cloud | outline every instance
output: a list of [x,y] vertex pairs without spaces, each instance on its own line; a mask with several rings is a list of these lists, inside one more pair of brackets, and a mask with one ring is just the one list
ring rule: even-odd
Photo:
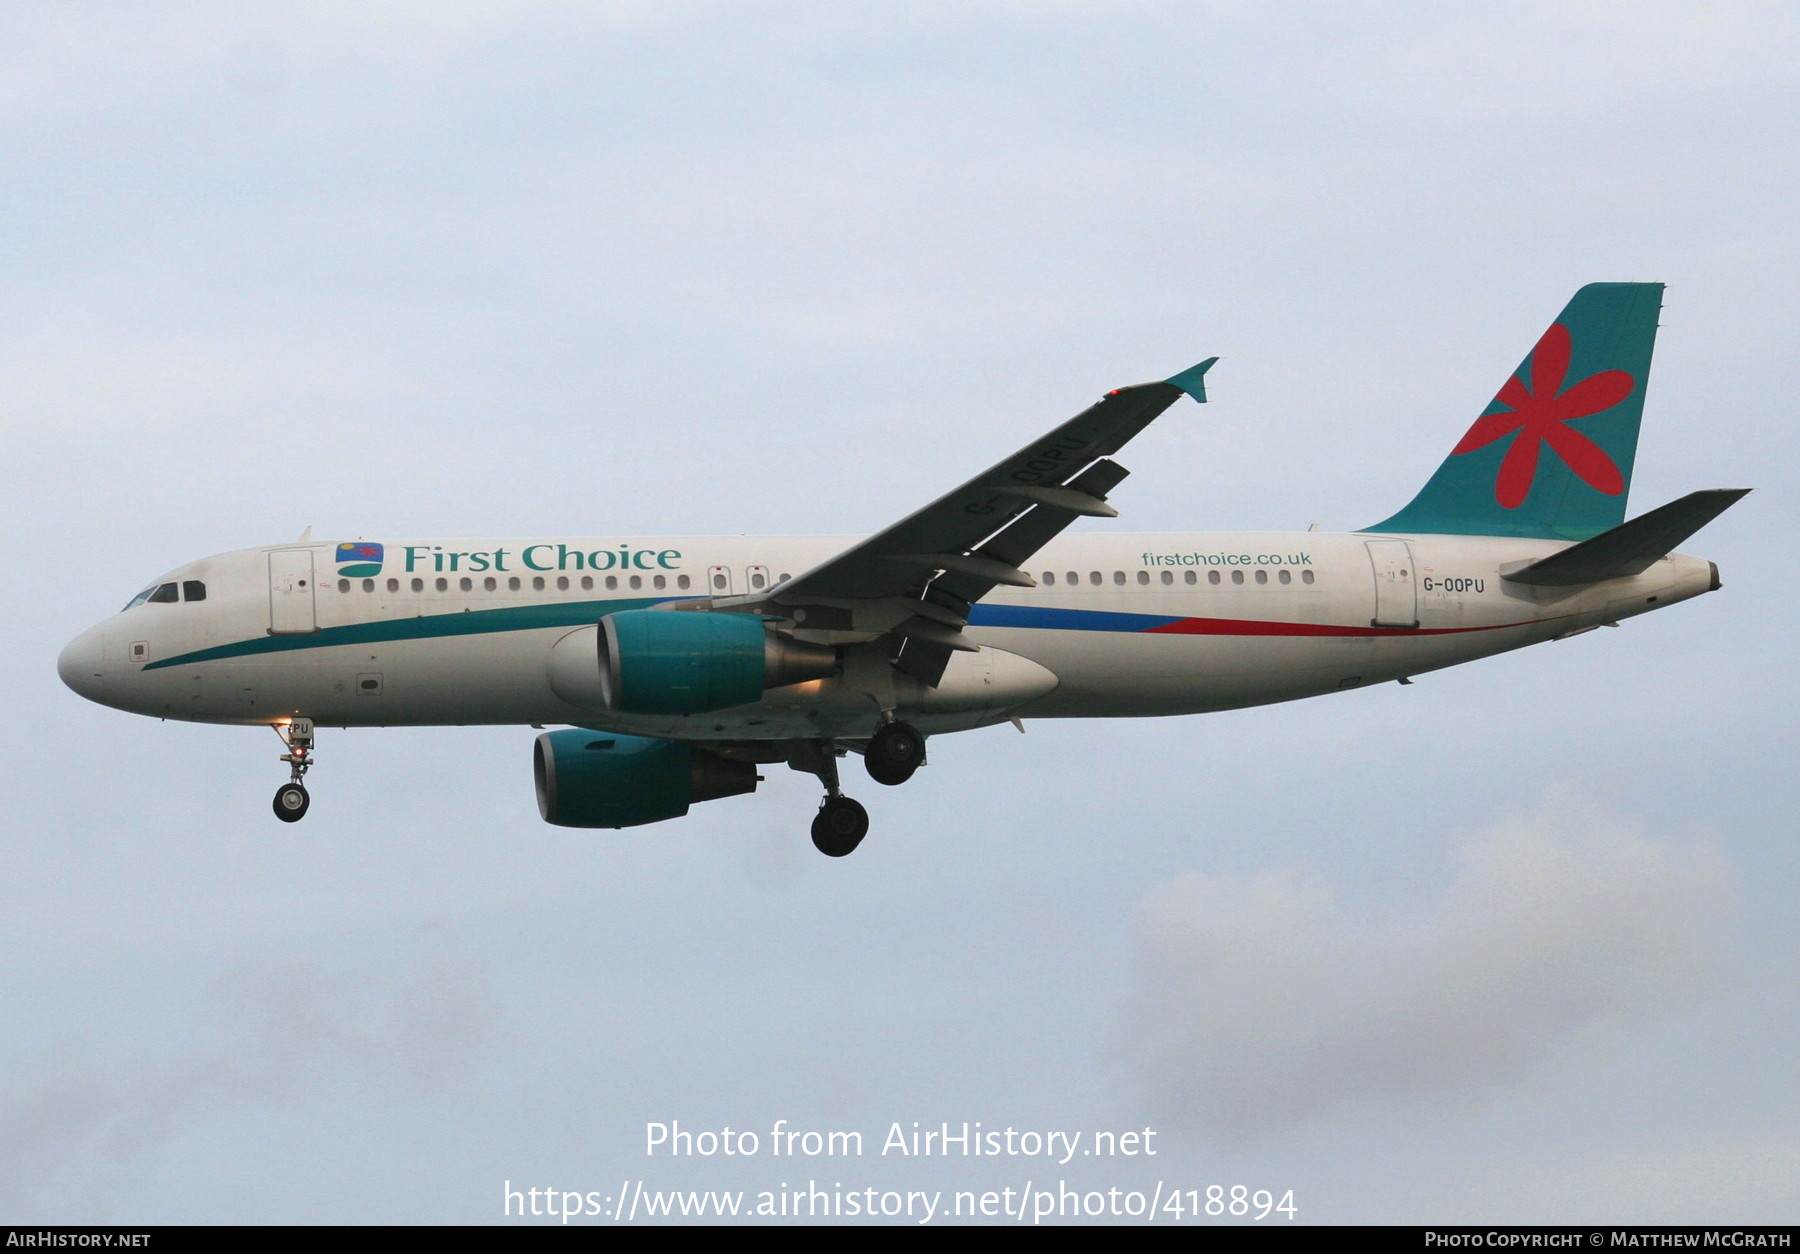
[[1571,796],[1554,796],[1533,812],[1498,822],[1462,848],[1460,871],[1440,902],[1410,918],[1368,923],[1340,911],[1326,885],[1301,872],[1270,872],[1246,880],[1188,874],[1154,892],[1141,908],[1139,984],[1122,1023],[1121,1046],[1151,1112],[1167,1124],[1249,1135],[1353,1106],[1455,1107],[1532,1076],[1584,1037],[1625,1023],[1669,1015],[1718,991],[1722,963],[1716,923],[1732,892],[1730,867],[1711,849],[1656,840]]
[[213,1111],[258,1104],[280,1106],[361,1086],[435,1094],[465,1074],[492,1031],[492,999],[483,976],[459,954],[452,940],[405,977],[392,980],[335,978],[313,964],[245,966],[220,979],[211,1011],[229,1024],[221,1030],[195,1033],[216,1047],[158,1060],[142,1059],[112,1067],[69,1062],[36,1080],[0,1089],[0,1206],[22,1213],[47,1198],[65,1196],[54,1184],[72,1171],[91,1183],[125,1175],[134,1159]]

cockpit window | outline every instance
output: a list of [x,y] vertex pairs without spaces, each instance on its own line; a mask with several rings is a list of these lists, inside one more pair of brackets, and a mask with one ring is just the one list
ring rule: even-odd
[[151,585],[140,592],[122,609],[121,614],[145,603],[173,604],[185,599],[189,601],[200,601],[206,598],[206,590],[204,582],[196,580],[188,580],[180,583],[172,582]]

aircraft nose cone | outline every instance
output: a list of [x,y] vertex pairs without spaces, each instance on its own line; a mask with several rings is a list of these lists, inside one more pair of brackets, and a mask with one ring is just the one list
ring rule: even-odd
[[104,656],[100,631],[95,627],[83,633],[70,643],[59,655],[57,666],[59,676],[70,689],[89,700],[102,701],[105,683]]

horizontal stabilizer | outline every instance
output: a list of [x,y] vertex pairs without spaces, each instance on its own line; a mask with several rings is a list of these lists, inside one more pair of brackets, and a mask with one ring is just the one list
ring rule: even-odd
[[1640,574],[1744,496],[1751,489],[1715,489],[1694,492],[1503,577],[1511,582],[1539,586],[1563,586],[1585,584]]

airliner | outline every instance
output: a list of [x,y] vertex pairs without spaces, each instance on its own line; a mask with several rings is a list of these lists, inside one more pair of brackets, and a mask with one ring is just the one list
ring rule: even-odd
[[925,763],[927,738],[1024,719],[1166,716],[1205,713],[1357,689],[1592,630],[1720,588],[1716,564],[1672,551],[1749,490],[1699,490],[1626,522],[1625,509],[1663,288],[1657,283],[1598,283],[1581,288],[1407,506],[1359,532],[1114,534],[1110,496],[1129,473],[1112,456],[1183,395],[1204,403],[1211,358],[1163,381],[1121,388],[944,496],[872,536],[527,538],[298,540],[204,558],[164,574],[62,651],[58,673],[79,696],[151,717],[274,728],[290,771],[272,806],[282,821],[303,817],[318,727],[514,724],[535,727],[534,777],[541,817],[558,826],[619,829],[677,818],[695,804],[754,791],[766,765],[815,774],[825,791],[810,832],[821,853],[842,858],[866,836],[868,812],[841,790],[839,761],[854,752],[879,785],[904,784]]

